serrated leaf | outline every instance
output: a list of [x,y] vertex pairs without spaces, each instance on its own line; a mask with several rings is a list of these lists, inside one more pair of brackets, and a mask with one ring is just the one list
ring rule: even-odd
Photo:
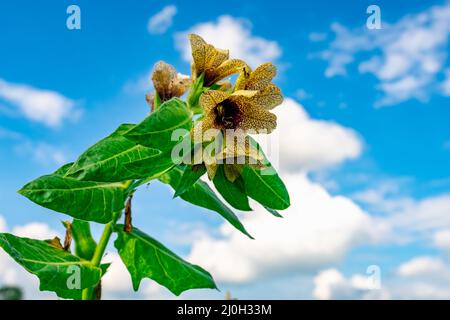
[[[94,286],[99,282],[102,274],[102,269],[91,265],[89,261],[83,260],[78,257],[72,255],[66,251],[57,249],[45,241],[17,237],[10,234],[4,233],[0,235],[0,246],[19,264],[29,272],[35,275],[40,279],[40,291],[54,291],[59,297],[69,299],[81,299],[82,289]],[[72,278],[79,275],[78,279]]]
[[172,133],[178,129],[184,129],[188,133],[191,128],[192,124],[192,113],[188,108],[186,103],[177,98],[174,98],[162,104],[157,110],[152,113],[142,122],[125,134],[125,137],[135,142],[147,147],[157,149],[163,151],[168,151],[179,141],[172,141]]
[[122,124],[115,132],[95,144],[82,154],[68,171],[65,175],[81,180],[103,182],[118,182],[138,178],[138,177],[127,169],[128,164],[149,158],[154,158],[161,153],[159,150],[149,148],[139,145],[123,136],[127,132],[134,128],[136,125],[128,124]]
[[128,270],[131,276],[134,290],[138,291],[141,280],[145,278],[150,278],[168,289],[176,295],[179,295],[186,290],[198,288],[216,288],[214,281],[210,274],[200,267],[185,261],[153,238],[136,228],[129,233],[123,231],[123,225],[117,225],[115,229],[118,235],[118,237],[114,244],[118,251],[121,258]]
[[[214,211],[218,213],[237,229],[249,237],[253,239],[239,220],[237,216],[218,198],[214,192],[205,182],[198,180],[182,194],[179,196],[184,200],[198,206]],[[163,175],[159,178],[161,182],[171,185],[174,189],[179,185],[182,173],[182,169],[175,167]]]
[[273,168],[269,168],[261,170],[246,166],[242,172],[241,175],[244,182],[245,188],[247,195],[257,201],[265,207],[276,210],[284,210],[290,206],[290,199],[289,194],[283,182]]
[[206,173],[206,169],[205,166],[201,165],[195,166],[186,165],[183,169],[183,173],[182,174],[178,185],[176,186],[175,191],[174,197],[178,197],[179,196],[188,190],[194,183],[198,181],[200,177],[204,175]]
[[18,192],[37,204],[49,209],[66,214],[78,219],[88,221],[94,221],[100,223],[107,223],[112,220],[113,213],[123,209],[126,196],[126,191],[127,185],[124,183],[102,183],[76,180],[71,178],[67,178],[57,175],[47,175],[39,178],[26,185]]
[[217,171],[213,180],[214,185],[217,190],[228,203],[233,207],[239,210],[246,211],[250,211],[252,210],[249,204],[248,198],[245,192],[245,187],[242,178],[238,177],[234,182],[229,181],[226,177],[224,171],[224,166],[221,164]]

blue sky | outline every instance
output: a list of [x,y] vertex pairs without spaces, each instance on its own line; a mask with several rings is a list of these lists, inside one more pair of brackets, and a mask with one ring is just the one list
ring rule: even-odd
[[[246,252],[231,253],[217,249],[220,238],[232,248],[240,248],[240,235],[221,233],[222,220],[215,215],[171,198],[171,191],[157,183],[139,192],[135,200],[135,224],[168,245],[172,249],[211,270],[223,288],[242,298],[349,298],[374,297],[391,298],[450,297],[450,274],[448,260],[450,249],[450,64],[447,56],[450,31],[450,4],[444,1],[376,1],[381,10],[382,30],[370,30],[365,27],[369,1],[316,1],[312,3],[285,1],[229,1],[218,6],[197,0],[194,5],[187,1],[23,1],[0,3],[0,178],[0,228],[18,233],[46,235],[54,230],[62,232],[59,221],[63,216],[38,207],[16,193],[20,187],[37,176],[50,172],[62,163],[74,160],[78,154],[125,122],[139,122],[149,112],[143,95],[151,89],[148,76],[154,63],[162,59],[174,65],[180,73],[190,74],[183,34],[194,30],[218,46],[227,44],[232,55],[257,63],[271,60],[279,67],[277,81],[287,99],[286,105],[280,106],[279,125],[293,126],[285,132],[292,144],[280,152],[280,170],[290,184],[291,197],[299,200],[286,214],[286,224],[299,225],[302,236],[276,241],[281,233],[296,232],[278,222],[272,236],[264,223],[245,218],[253,229],[276,247],[291,243],[287,255],[270,253],[255,244],[255,252],[269,257],[264,264]],[[383,275],[382,290],[360,289],[368,265],[379,265]],[[133,294],[123,288],[111,286],[111,297],[168,297],[167,291],[155,289],[148,281],[148,294]],[[66,9],[71,3],[81,7],[81,30],[68,30]],[[237,270],[221,269],[218,262],[202,256],[205,249],[214,250],[226,260],[236,259]],[[0,284],[14,282],[20,273],[6,259],[1,264],[13,276],[0,275]],[[223,293],[201,291],[189,293],[184,297],[221,297]],[[39,297],[35,286],[27,289],[27,297]],[[127,277],[118,268],[111,277]],[[443,274],[439,282],[429,274],[433,272]],[[148,24],[159,13],[159,18],[150,29]]]

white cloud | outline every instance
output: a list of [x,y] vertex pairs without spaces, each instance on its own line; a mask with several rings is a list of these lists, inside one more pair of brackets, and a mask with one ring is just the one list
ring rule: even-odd
[[164,33],[169,29],[173,22],[173,19],[177,12],[177,6],[173,5],[166,6],[160,11],[151,17],[148,22],[148,32],[155,34],[160,34]]
[[319,184],[311,182],[307,175],[308,171],[338,164],[347,159],[356,158],[361,152],[362,144],[357,134],[352,130],[331,122],[311,119],[301,105],[289,98],[274,110],[278,118],[278,128],[275,133],[280,137],[279,142],[280,173],[291,195],[291,207],[283,212],[284,219],[276,219],[258,206],[251,215],[244,214],[240,217],[243,223],[256,240],[250,240],[235,231],[226,223],[220,228],[221,238],[206,234],[198,235],[193,242],[189,260],[206,268],[219,281],[235,283],[248,282],[273,274],[277,275],[310,272],[338,261],[353,247],[371,240],[376,232],[381,233],[377,226],[372,224],[372,219],[348,198],[340,196],[332,196]]
[[314,280],[313,298],[322,299],[431,299],[450,299],[450,269],[448,263],[438,257],[424,256],[417,256],[403,263],[396,267],[394,272],[385,272],[383,277],[379,275],[379,281],[380,288],[370,290],[371,275],[354,274],[346,278],[342,273],[335,269],[327,269],[318,273]]
[[102,279],[102,290],[103,294],[102,299],[108,300],[137,299],[169,299],[174,297],[169,291],[152,280],[146,279],[142,281],[138,292],[134,292],[132,288],[132,283],[130,274],[126,268],[118,254],[109,252],[105,257],[103,261],[105,263],[111,263],[106,274]]
[[450,265],[445,261],[438,257],[424,256],[417,256],[403,263],[397,268],[396,275],[398,277],[392,279],[386,285],[394,298],[407,299],[450,299]]
[[309,272],[323,266],[340,260],[350,248],[369,238],[371,218],[347,198],[339,196],[333,197],[321,186],[312,182],[302,173],[284,175],[284,180],[291,195],[291,207],[283,212],[284,219],[276,219],[259,207],[251,214],[245,214],[241,216],[241,220],[256,240],[250,240],[226,224],[221,227],[221,239],[210,236],[198,237],[193,243],[191,253],[188,260],[201,265],[211,272],[217,280],[225,282],[248,282],[272,274],[282,275],[286,273]]
[[293,172],[304,170],[318,169],[339,164],[343,161],[356,158],[361,154],[362,148],[362,144],[361,140],[356,132],[350,128],[346,128],[334,122],[311,119],[303,107],[303,106],[292,99],[288,98],[273,111],[278,116],[276,134],[279,140],[279,159],[282,170]]
[[281,49],[277,42],[269,40],[253,35],[251,23],[247,20],[232,17],[232,16],[225,15],[219,17],[216,22],[208,22],[197,24],[188,30],[175,34],[175,40],[177,49],[181,52],[183,59],[189,62],[191,61],[191,52],[187,37],[187,33],[195,33],[200,35],[208,42],[219,48],[230,50],[230,55],[235,58],[239,58],[245,60],[250,66],[255,67],[262,63],[275,60],[281,56]]
[[50,167],[53,166],[60,166],[67,162],[67,157],[66,152],[59,148],[49,144],[41,142],[37,143],[26,140],[23,143],[19,144],[15,147],[15,152],[22,156],[31,156],[32,159],[41,165]]
[[377,215],[374,219],[380,227],[382,226],[385,231],[383,238],[378,239],[386,243],[407,243],[434,242],[436,246],[436,236],[442,231],[450,228],[450,193],[431,196],[425,198],[419,199],[414,198],[407,194],[408,185],[412,180],[409,178],[400,178],[396,179],[385,179],[381,181],[372,181],[373,187],[352,194],[351,198],[361,204],[370,212]]
[[19,111],[23,116],[32,121],[38,122],[51,127],[56,127],[61,125],[64,120],[69,119],[75,119],[79,117],[80,111],[75,109],[75,103],[70,99],[54,91],[38,89],[27,85],[10,83],[0,78],[0,99],[2,99],[18,108]]
[[314,282],[313,297],[320,300],[343,299],[388,299],[389,295],[386,291],[379,289],[371,289],[370,278],[366,275],[362,275],[356,274],[347,279],[337,269],[326,269],[318,273],[314,278]]
[[111,264],[102,280],[102,287],[105,293],[114,295],[116,293],[120,292],[129,291],[131,287],[131,277],[125,266],[121,260],[120,256],[116,253],[108,253],[104,259],[104,263],[111,263]]
[[401,276],[405,277],[430,276],[437,276],[441,278],[446,274],[448,275],[450,274],[447,267],[441,259],[435,257],[421,256],[420,257],[416,257],[411,260],[404,263],[399,266],[397,272]]
[[380,181],[375,180],[371,182],[372,186],[367,189],[360,190],[352,194],[351,198],[362,204],[367,205],[371,213],[381,213],[385,214],[402,213],[407,209],[415,206],[415,200],[408,196],[403,195],[402,192],[410,181],[408,178],[398,178],[396,179],[384,178]]
[[32,222],[22,226],[17,226],[13,228],[12,233],[17,236],[41,240],[51,239],[58,235],[58,233],[50,228],[47,224],[38,222]]
[[390,225],[394,234],[398,236],[404,235],[416,240],[422,239],[427,237],[431,234],[444,228],[450,227],[450,194],[444,194],[444,195],[429,197],[418,201],[413,200],[401,210],[385,218],[386,223]]
[[450,229],[443,229],[445,230],[440,230],[436,232],[433,236],[433,241],[434,245],[444,251],[445,253],[450,254]]
[[447,57],[447,48],[450,31],[450,3],[440,6],[434,6],[423,12],[413,15],[408,15],[394,23],[383,23],[383,30],[370,30],[364,27],[349,29],[335,22],[331,27],[336,36],[327,49],[320,54],[321,58],[328,61],[328,66],[325,72],[326,76],[330,77],[347,74],[347,66],[356,60],[361,52],[372,53],[372,58],[359,63],[359,72],[364,73],[370,73],[379,79],[378,89],[383,92],[383,97],[374,104],[379,107],[396,104],[411,99],[426,101],[433,92],[440,91],[438,87],[442,87],[443,94],[447,94],[448,83],[439,84],[438,79]]

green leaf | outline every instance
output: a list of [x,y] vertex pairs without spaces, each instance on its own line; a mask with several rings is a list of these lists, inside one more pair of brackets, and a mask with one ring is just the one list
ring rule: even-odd
[[[237,216],[218,198],[214,192],[205,182],[199,180],[189,187],[187,191],[180,195],[180,198],[195,205],[212,210],[218,213],[237,229],[249,237],[253,239],[239,220]],[[175,189],[180,183],[182,172],[180,168],[176,167],[159,177],[161,182],[171,185]]]
[[284,217],[275,210],[267,207],[264,207],[266,210],[274,216],[278,218],[282,218]]
[[67,172],[73,165],[74,163],[73,162],[65,164],[56,170],[53,174],[55,175],[59,175],[64,176]]
[[59,297],[69,299],[81,299],[81,295],[82,289],[96,285],[100,279],[103,271],[100,268],[92,266],[89,262],[72,255],[69,252],[55,248],[45,241],[17,237],[10,234],[4,233],[0,235],[0,246],[19,264],[29,272],[37,276],[40,280],[40,291],[54,291]]
[[153,158],[162,153],[158,150],[147,148],[125,138],[123,135],[136,126],[129,124],[122,124],[114,133],[96,143],[80,156],[73,166],[69,169],[66,175],[81,180],[103,182],[115,182],[124,181],[137,178],[135,174],[127,169],[126,165],[135,162],[148,158]]
[[198,288],[217,288],[211,275],[201,267],[188,263],[172,252],[156,240],[135,228],[129,233],[123,231],[123,225],[116,225],[115,231],[118,233],[118,237],[114,244],[118,251],[121,258],[131,275],[134,290],[137,291],[143,278],[150,278],[168,289],[176,295],[179,295],[186,290]]
[[247,166],[246,165],[241,175],[244,182],[245,188],[247,195],[257,201],[264,206],[271,209],[280,210],[284,210],[290,206],[290,199],[289,194],[283,182],[273,168],[268,168],[260,170]]
[[186,192],[194,183],[198,181],[200,177],[204,175],[206,172],[206,168],[202,165],[198,165],[194,166],[186,165],[181,176],[179,183],[175,189],[175,193],[174,197],[177,197]]
[[154,94],[153,104],[154,106],[154,110],[156,110],[160,107],[162,102],[160,97],[157,91],[155,91]]
[[[289,194],[283,182],[278,175],[276,171],[263,152],[264,159],[263,163],[267,166],[263,169],[256,169],[249,166],[245,167],[241,175],[242,179],[243,179],[247,195],[257,201],[264,206],[266,210],[276,217],[283,217],[275,210],[284,210],[290,206],[290,199]],[[261,147],[253,138],[249,136],[250,143],[257,149],[262,152]]]
[[152,113],[142,122],[125,134],[125,137],[135,142],[147,147],[157,149],[163,151],[169,151],[178,141],[172,141],[172,133],[178,129],[183,129],[187,132],[191,129],[192,123],[192,113],[186,105],[186,103],[177,98],[174,98],[162,104],[157,110]]
[[204,78],[204,73],[202,73],[193,83],[190,90],[189,94],[187,98],[187,103],[190,109],[196,114],[201,114],[203,111],[202,107],[199,105],[199,101],[200,97],[203,92]]
[[226,177],[224,171],[224,166],[220,165],[213,180],[214,185],[217,190],[228,203],[235,208],[239,210],[246,211],[250,211],[252,210],[249,204],[248,198],[245,192],[245,187],[242,178],[238,177],[234,182],[230,182]]
[[71,225],[72,236],[75,244],[75,254],[83,259],[87,260],[91,260],[94,254],[97,244],[95,240],[94,240],[92,236],[89,222],[76,219],[74,219]]
[[127,194],[126,190],[128,186],[126,183],[103,183],[84,181],[79,181],[71,178],[67,178],[57,175],[47,175],[39,178],[26,185],[18,192],[37,204],[52,210],[69,215],[80,220],[93,221],[100,223],[107,223],[112,220],[113,213],[123,209],[125,200]]
[[157,177],[166,172],[176,165],[171,157],[170,151],[141,160],[131,163],[125,165],[126,169],[134,176],[146,182],[147,182]]

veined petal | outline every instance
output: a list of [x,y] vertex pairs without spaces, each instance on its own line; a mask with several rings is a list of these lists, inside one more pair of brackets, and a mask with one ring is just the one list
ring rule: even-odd
[[242,114],[246,113],[245,112],[245,108],[252,103],[252,98],[254,98],[258,93],[258,91],[243,90],[239,90],[234,92],[229,96],[229,100],[233,101],[235,105],[239,108]]
[[236,80],[235,87],[235,91],[241,90],[245,90],[248,79],[251,73],[251,69],[249,66],[245,66],[240,73]]
[[253,104],[246,104],[244,109],[242,108],[243,113],[242,121],[239,126],[239,128],[247,131],[252,130],[258,131],[260,134],[262,130],[266,130],[265,134],[266,133],[271,133],[275,129],[277,124],[276,122],[277,118],[276,115]]
[[266,110],[270,110],[279,105],[283,102],[283,97],[279,88],[273,84],[269,84],[264,90],[259,92],[251,99],[253,104],[262,108]]
[[270,63],[265,63],[261,65],[250,74],[245,87],[248,90],[262,90],[266,88],[270,83],[276,74],[276,68],[273,64],[269,62]]
[[171,87],[173,79],[176,78],[177,74],[175,68],[169,64],[168,64],[163,61],[160,61],[155,64],[154,69],[152,75],[152,79],[155,89],[158,93],[161,99],[165,101],[171,98]]
[[202,94],[200,98],[200,104],[202,107],[205,113],[206,114],[210,113],[214,108],[216,106],[220,103],[227,99],[230,95],[229,93],[223,91],[215,90],[211,90]]
[[256,149],[250,142],[249,138],[245,132],[245,131],[239,129],[232,132],[228,132],[225,136],[225,147],[223,151],[217,158],[223,160],[229,159],[233,159],[235,163],[248,163],[256,163],[260,161],[264,160],[264,156],[261,151]]
[[227,50],[220,49],[216,48],[211,45],[208,45],[206,59],[205,64],[205,68],[216,68],[229,58],[229,51]]
[[225,61],[216,68],[215,69],[214,73],[214,77],[210,79],[208,79],[208,83],[205,85],[211,85],[215,83],[220,80],[239,72],[240,71],[247,65],[244,61],[237,59],[231,59]]
[[230,99],[237,101],[240,99],[246,99],[251,98],[258,94],[258,91],[254,90],[239,90],[234,92],[233,92],[230,97]]
[[[195,70],[202,72],[205,68],[207,44],[201,37],[195,34],[189,34],[188,37],[191,45],[192,55],[195,66]],[[199,75],[198,73],[197,76]]]

